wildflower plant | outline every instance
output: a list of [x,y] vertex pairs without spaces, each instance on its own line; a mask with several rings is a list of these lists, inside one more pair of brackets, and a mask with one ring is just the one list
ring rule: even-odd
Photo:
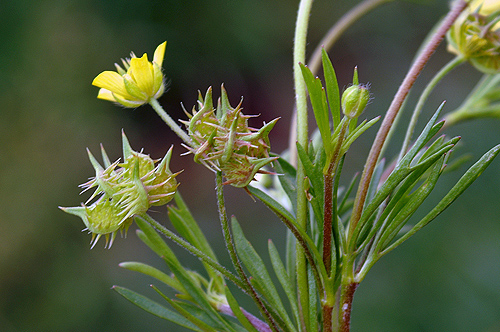
[[[111,163],[105,151],[101,149],[103,165],[88,151],[96,175],[81,186],[94,192],[86,204],[61,210],[79,216],[92,236],[91,247],[104,235],[109,249],[118,231],[126,231],[134,221],[139,228],[137,236],[166,262],[166,271],[138,262],[124,262],[120,266],[152,277],[175,291],[175,298],[166,297],[162,286],[152,286],[164,301],[160,303],[126,288],[115,286],[116,291],[141,308],[159,317],[195,331],[291,331],[349,331],[353,297],[356,289],[376,262],[433,220],[461,195],[490,164],[500,151],[500,145],[493,147],[475,162],[446,194],[428,210],[416,215],[454,159],[452,153],[460,138],[441,134],[445,128],[459,121],[488,116],[499,117],[498,23],[500,19],[499,1],[454,1],[448,13],[434,28],[419,52],[387,111],[372,120],[361,119],[371,100],[370,85],[359,82],[358,69],[354,69],[352,83],[342,82],[346,90],[340,90],[333,64],[325,48],[318,47],[308,67],[305,57],[307,29],[312,0],[301,0],[297,17],[294,52],[294,78],[296,94],[296,127],[292,126],[295,143],[281,155],[271,152],[270,133],[278,119],[265,122],[261,128],[251,128],[247,122],[251,116],[243,114],[243,101],[232,107],[223,85],[215,108],[212,87],[203,95],[199,92],[198,102],[181,122],[184,129],[165,112],[157,100],[165,91],[165,79],[161,68],[166,42],[157,47],[151,63],[146,55],[123,60],[116,72],[104,71],[92,83],[100,88],[98,98],[134,108],[149,103],[182,140],[187,155],[214,172],[219,220],[232,267],[223,266],[178,191],[177,174],[169,170],[172,148],[158,162],[142,152],[134,151],[123,133],[123,159]],[[246,237],[235,216],[228,218],[224,198],[224,185],[242,188],[272,211],[287,228],[285,260],[270,239],[268,248],[271,265],[267,265]],[[457,110],[444,114],[444,103],[437,109],[417,136],[414,131],[427,97],[442,78],[454,68],[468,61],[485,75]],[[417,77],[444,37],[456,58],[442,68],[426,86],[413,110],[399,154],[388,159],[383,154],[397,124],[396,119]],[[344,162],[355,140],[376,126],[378,130],[360,177],[349,178],[347,187],[340,186]],[[352,9],[333,28],[323,44],[330,47],[342,31],[373,8],[391,0],[365,0]],[[169,247],[170,240],[200,259],[204,267],[202,272],[187,270]],[[168,206],[168,215],[175,232],[148,215],[149,207],[168,204],[172,199],[174,204]],[[307,121],[309,100],[312,108],[318,135],[310,135]],[[240,296],[249,296],[255,304],[255,308],[243,308],[239,301]],[[256,184],[257,174],[273,179],[268,183]],[[318,61],[322,64],[323,78],[317,77]]]

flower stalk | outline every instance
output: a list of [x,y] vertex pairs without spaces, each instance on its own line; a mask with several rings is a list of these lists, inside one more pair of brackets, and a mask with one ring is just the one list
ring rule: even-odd
[[461,13],[467,6],[467,2],[463,0],[458,0],[452,9],[443,20],[441,24],[412,66],[407,74],[393,99],[379,130],[370,151],[362,174],[349,224],[349,237],[353,236],[352,232],[355,228],[360,217],[374,170],[379,158],[380,153],[394,120],[409,92],[416,80],[430,58],[444,38],[447,32],[453,23]]
[[[87,202],[77,207],[61,209],[82,219],[92,237],[92,248],[103,235],[109,248],[118,231],[123,232],[135,221],[141,230],[136,235],[166,262],[168,273],[137,261],[125,263],[123,267],[155,278],[176,292],[175,298],[168,298],[157,286],[152,286],[165,300],[170,309],[132,291],[117,287],[119,293],[142,308],[187,328],[203,331],[298,332],[349,332],[353,300],[356,289],[375,262],[398,246],[440,214],[476,179],[500,152],[500,144],[490,150],[468,170],[434,208],[418,221],[410,219],[434,189],[450,158],[450,153],[461,138],[434,137],[443,127],[443,121],[438,122],[444,103],[439,107],[412,145],[412,136],[424,104],[435,87],[452,69],[466,61],[487,74],[498,71],[500,8],[485,13],[478,0],[457,0],[421,49],[394,97],[371,147],[354,197],[357,175],[351,181],[347,189],[340,185],[342,171],[351,145],[379,119],[357,121],[371,100],[370,84],[360,84],[356,66],[351,84],[341,93],[333,64],[325,50],[315,52],[310,63],[312,68],[305,67],[308,24],[313,0],[300,0],[296,22],[293,61],[296,112],[293,116],[290,155],[281,157],[271,151],[269,136],[278,119],[263,124],[260,129],[248,125],[252,116],[243,114],[242,101],[233,108],[223,84],[215,107],[210,86],[204,96],[199,91],[197,103],[180,126],[161,106],[158,99],[167,89],[162,69],[166,42],[158,46],[150,62],[146,54],[137,58],[134,53],[113,71],[103,71],[92,83],[100,88],[98,98],[114,102],[130,109],[147,103],[182,140],[193,160],[215,173],[217,209],[225,245],[235,272],[221,265],[198,224],[177,191],[177,174],[169,170],[172,147],[160,161],[133,150],[123,133],[123,159],[112,163],[102,147],[103,166],[88,152],[96,175],[80,187],[95,190]],[[285,304],[264,261],[245,236],[236,218],[227,216],[224,194],[224,184],[240,188],[266,205],[288,229],[285,265],[271,239],[268,247],[272,268],[289,302]],[[450,50],[458,55],[440,70],[424,89],[414,109],[398,159],[388,167],[381,158],[402,107],[418,76],[447,33]],[[491,74],[483,79],[458,110],[448,116],[456,120],[469,116],[500,116],[498,77]],[[346,29],[371,9],[394,0],[363,0],[334,25],[323,41],[329,48]],[[207,273],[203,274],[184,267],[158,232],[201,260]],[[258,318],[242,308],[224,280],[231,281],[253,300],[262,316]],[[168,206],[168,215],[174,232],[148,215],[148,209],[169,204],[175,195],[175,206]],[[309,97],[318,133],[309,135],[307,93]],[[320,57],[323,67],[322,78],[315,77]],[[279,173],[279,184],[273,182],[271,166]],[[256,187],[252,182],[266,178]]]
[[249,280],[237,255],[226,212],[223,190],[222,172],[216,172],[216,187],[218,208],[219,216],[226,245],[229,254],[234,267],[243,283],[245,290],[252,298],[257,305],[261,313],[265,318],[273,332],[279,332],[278,326],[264,304],[262,300]]

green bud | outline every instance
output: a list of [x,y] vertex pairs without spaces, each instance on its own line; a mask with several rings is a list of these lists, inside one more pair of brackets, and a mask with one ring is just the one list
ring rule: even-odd
[[[126,136],[122,132],[124,163],[117,162],[111,163],[106,153],[101,146],[105,170],[88,150],[89,158],[96,172],[96,176],[80,186],[86,191],[96,187],[95,191],[86,203],[79,207],[61,208],[63,211],[81,217],[87,229],[92,235],[91,245],[94,246],[103,234],[106,238],[106,246],[110,248],[118,231],[126,231],[132,222],[134,216],[143,214],[152,206],[159,206],[167,204],[175,194],[178,184],[175,178],[180,172],[172,173],[169,168],[172,147],[155,168],[156,162],[148,155],[133,150],[130,145]],[[89,206],[86,205],[96,198],[98,199]]]
[[352,85],[343,92],[341,100],[342,109],[345,116],[351,119],[359,117],[362,113],[366,107],[369,101],[370,97],[369,89],[367,85]]

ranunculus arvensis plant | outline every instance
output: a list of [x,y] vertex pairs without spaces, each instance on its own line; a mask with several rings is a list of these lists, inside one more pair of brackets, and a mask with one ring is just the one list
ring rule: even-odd
[[[313,0],[300,0],[297,16],[293,53],[295,93],[294,123],[291,127],[292,145],[282,153],[272,152],[269,134],[279,121],[267,118],[266,110],[243,111],[244,101],[233,107],[223,85],[219,99],[215,102],[211,86],[205,94],[198,93],[198,102],[179,124],[171,118],[157,100],[165,91],[165,74],[162,69],[166,42],[158,46],[150,63],[146,54],[139,58],[133,54],[113,71],[103,71],[92,83],[100,88],[98,98],[117,103],[128,108],[149,104],[182,140],[183,158],[199,163],[213,172],[216,184],[216,199],[221,229],[232,266],[222,265],[189,209],[179,193],[182,187],[169,167],[171,158],[177,158],[167,146],[165,158],[156,161],[143,152],[134,151],[123,133],[123,159],[111,162],[102,148],[102,164],[89,152],[96,175],[81,186],[86,190],[93,189],[94,193],[81,206],[61,209],[82,219],[91,236],[91,247],[95,246],[101,236],[106,238],[105,246],[110,247],[118,231],[124,232],[134,221],[140,229],[137,234],[141,240],[166,262],[162,270],[137,262],[124,262],[122,267],[153,277],[176,292],[174,299],[166,296],[159,287],[152,286],[166,301],[159,303],[126,288],[115,286],[115,290],[133,303],[157,316],[194,331],[313,332],[349,331],[353,299],[356,289],[376,262],[433,220],[470,186],[500,152],[500,145],[493,147],[475,162],[444,195],[429,204],[427,197],[442,184],[439,180],[455,158],[451,154],[461,137],[447,137],[445,129],[459,121],[482,117],[499,117],[499,36],[497,28],[500,1],[454,1],[445,17],[437,23],[422,46],[387,110],[374,119],[363,119],[363,111],[373,102],[369,84],[359,82],[362,74],[354,67],[352,82],[338,82],[334,67],[335,57],[320,47],[312,54],[321,54],[322,78],[317,77],[317,66],[306,66],[307,27]],[[238,210],[230,219],[227,215],[224,195],[225,187],[230,185],[245,190],[252,198],[268,207],[286,227],[287,246],[282,250],[269,241],[270,265],[265,263],[242,231],[236,217],[252,211]],[[442,103],[417,134],[415,129],[428,96],[445,75],[458,66],[468,62],[486,74],[455,111],[445,113]],[[447,35],[449,50],[457,56],[435,74],[421,93],[413,110],[409,123],[395,121],[417,77],[436,49]],[[354,142],[367,131],[377,131],[359,178],[346,179],[342,171]],[[363,0],[338,21],[324,40],[329,48],[345,29],[372,9],[391,0]],[[168,246],[173,242],[199,258],[204,266],[203,272],[187,269]],[[385,155],[385,149],[396,126],[406,126],[406,133],[397,156]],[[152,206],[167,205],[171,228],[156,221],[149,212]],[[258,310],[245,308],[239,303],[242,296],[250,296]],[[264,124],[256,129],[249,125],[249,119],[258,113],[263,118]],[[308,113],[314,114],[315,126],[308,128]],[[425,200],[427,211],[421,207]]]

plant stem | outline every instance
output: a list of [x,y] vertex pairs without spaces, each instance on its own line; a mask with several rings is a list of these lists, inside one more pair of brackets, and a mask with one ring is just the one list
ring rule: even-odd
[[453,125],[469,118],[477,118],[490,116],[494,116],[499,113],[495,113],[496,108],[493,104],[490,110],[488,107],[482,108],[481,113],[474,109],[477,108],[474,104],[476,104],[495,88],[500,83],[500,75],[490,74],[485,74],[477,84],[469,95],[466,97],[464,102],[455,110],[445,115],[444,119],[445,123],[442,129]]
[[[444,19],[437,30],[411,67],[398,90],[388,110],[375,139],[366,162],[362,175],[355,200],[353,210],[349,224],[349,237],[355,236],[353,232],[361,216],[372,175],[379,158],[380,152],[395,118],[399,111],[401,106],[417,78],[453,23],[463,10],[466,8],[467,4],[464,0],[458,0],[454,6]],[[350,244],[356,241],[348,241]],[[347,250],[353,250],[353,247]]]
[[171,231],[154,219],[147,214],[143,214],[139,216],[151,225],[158,231],[178,245],[197,257],[201,260],[206,263],[219,272],[226,278],[242,289],[243,291],[247,291],[245,286],[240,279],[239,279],[224,267],[205,254],[185,240],[177,235]]
[[[299,64],[300,63],[305,63],[306,43],[309,18],[313,0],[301,0],[299,6],[296,23],[294,42],[293,62],[297,116],[297,141],[307,152],[308,138],[307,99],[306,87]],[[309,297],[307,267],[307,261],[301,246],[297,243],[296,248],[297,291],[302,317],[302,331],[309,331]],[[297,166],[297,222],[305,231],[307,228],[307,202],[304,182],[305,180],[305,170],[302,164],[298,161]],[[295,149],[295,144],[290,150]]]
[[350,322],[352,306],[352,303],[355,291],[359,283],[351,282],[347,283],[349,284],[343,284],[341,287],[340,311],[339,320],[340,318],[339,327],[339,332],[350,332]]
[[173,130],[175,134],[181,138],[187,146],[192,146],[191,138],[186,133],[168,114],[162,107],[156,99],[150,99],[149,103],[166,124]]
[[[339,134],[333,155],[331,158],[328,170],[324,176],[324,209],[323,232],[323,262],[325,266],[327,274],[330,275],[331,271],[332,238],[332,224],[333,218],[336,213],[333,211],[334,187],[334,173],[340,159],[340,151],[347,133],[347,129],[349,125],[349,121],[343,121]],[[337,247],[340,244],[336,243]]]
[[420,96],[407,129],[405,138],[399,156],[399,160],[403,157],[408,149],[415,128],[424,105],[428,98],[430,94],[439,82],[452,70],[465,61],[465,59],[461,57],[457,56],[452,60],[445,65],[433,78],[428,84]]
[[334,309],[333,305],[329,304],[323,304],[322,306],[323,326],[323,332],[332,332],[333,330],[332,318],[333,314],[333,309]]
[[233,264],[240,278],[245,285],[245,289],[255,302],[261,313],[265,317],[267,322],[270,324],[270,328],[275,332],[279,332],[279,330],[276,323],[252,285],[244,271],[240,261],[237,255],[229,225],[225,207],[222,179],[222,172],[218,171],[216,175],[216,187],[219,216],[226,245],[228,251]]
[[390,2],[395,0],[364,0],[344,14],[330,29],[320,42],[313,53],[309,62],[308,67],[314,75],[318,72],[321,62],[321,49],[323,48],[326,50],[330,49],[345,31],[363,16],[382,4]]
[[[336,195],[334,193],[334,183],[335,171],[338,165],[340,158],[340,151],[348,129],[349,121],[343,121],[334,151],[328,168],[326,174],[324,174],[324,209],[323,232],[323,262],[328,276],[332,275],[332,228],[332,221],[336,223],[337,213],[334,209],[334,199]],[[326,291],[324,292],[322,304],[323,320],[323,331],[328,332],[332,331],[332,319],[334,299],[334,294],[328,294],[328,291],[332,292],[333,288],[329,287],[325,287]],[[336,238],[335,248],[337,254],[340,244]],[[336,259],[339,259],[338,254]],[[335,275],[334,277],[328,279],[334,279]]]

